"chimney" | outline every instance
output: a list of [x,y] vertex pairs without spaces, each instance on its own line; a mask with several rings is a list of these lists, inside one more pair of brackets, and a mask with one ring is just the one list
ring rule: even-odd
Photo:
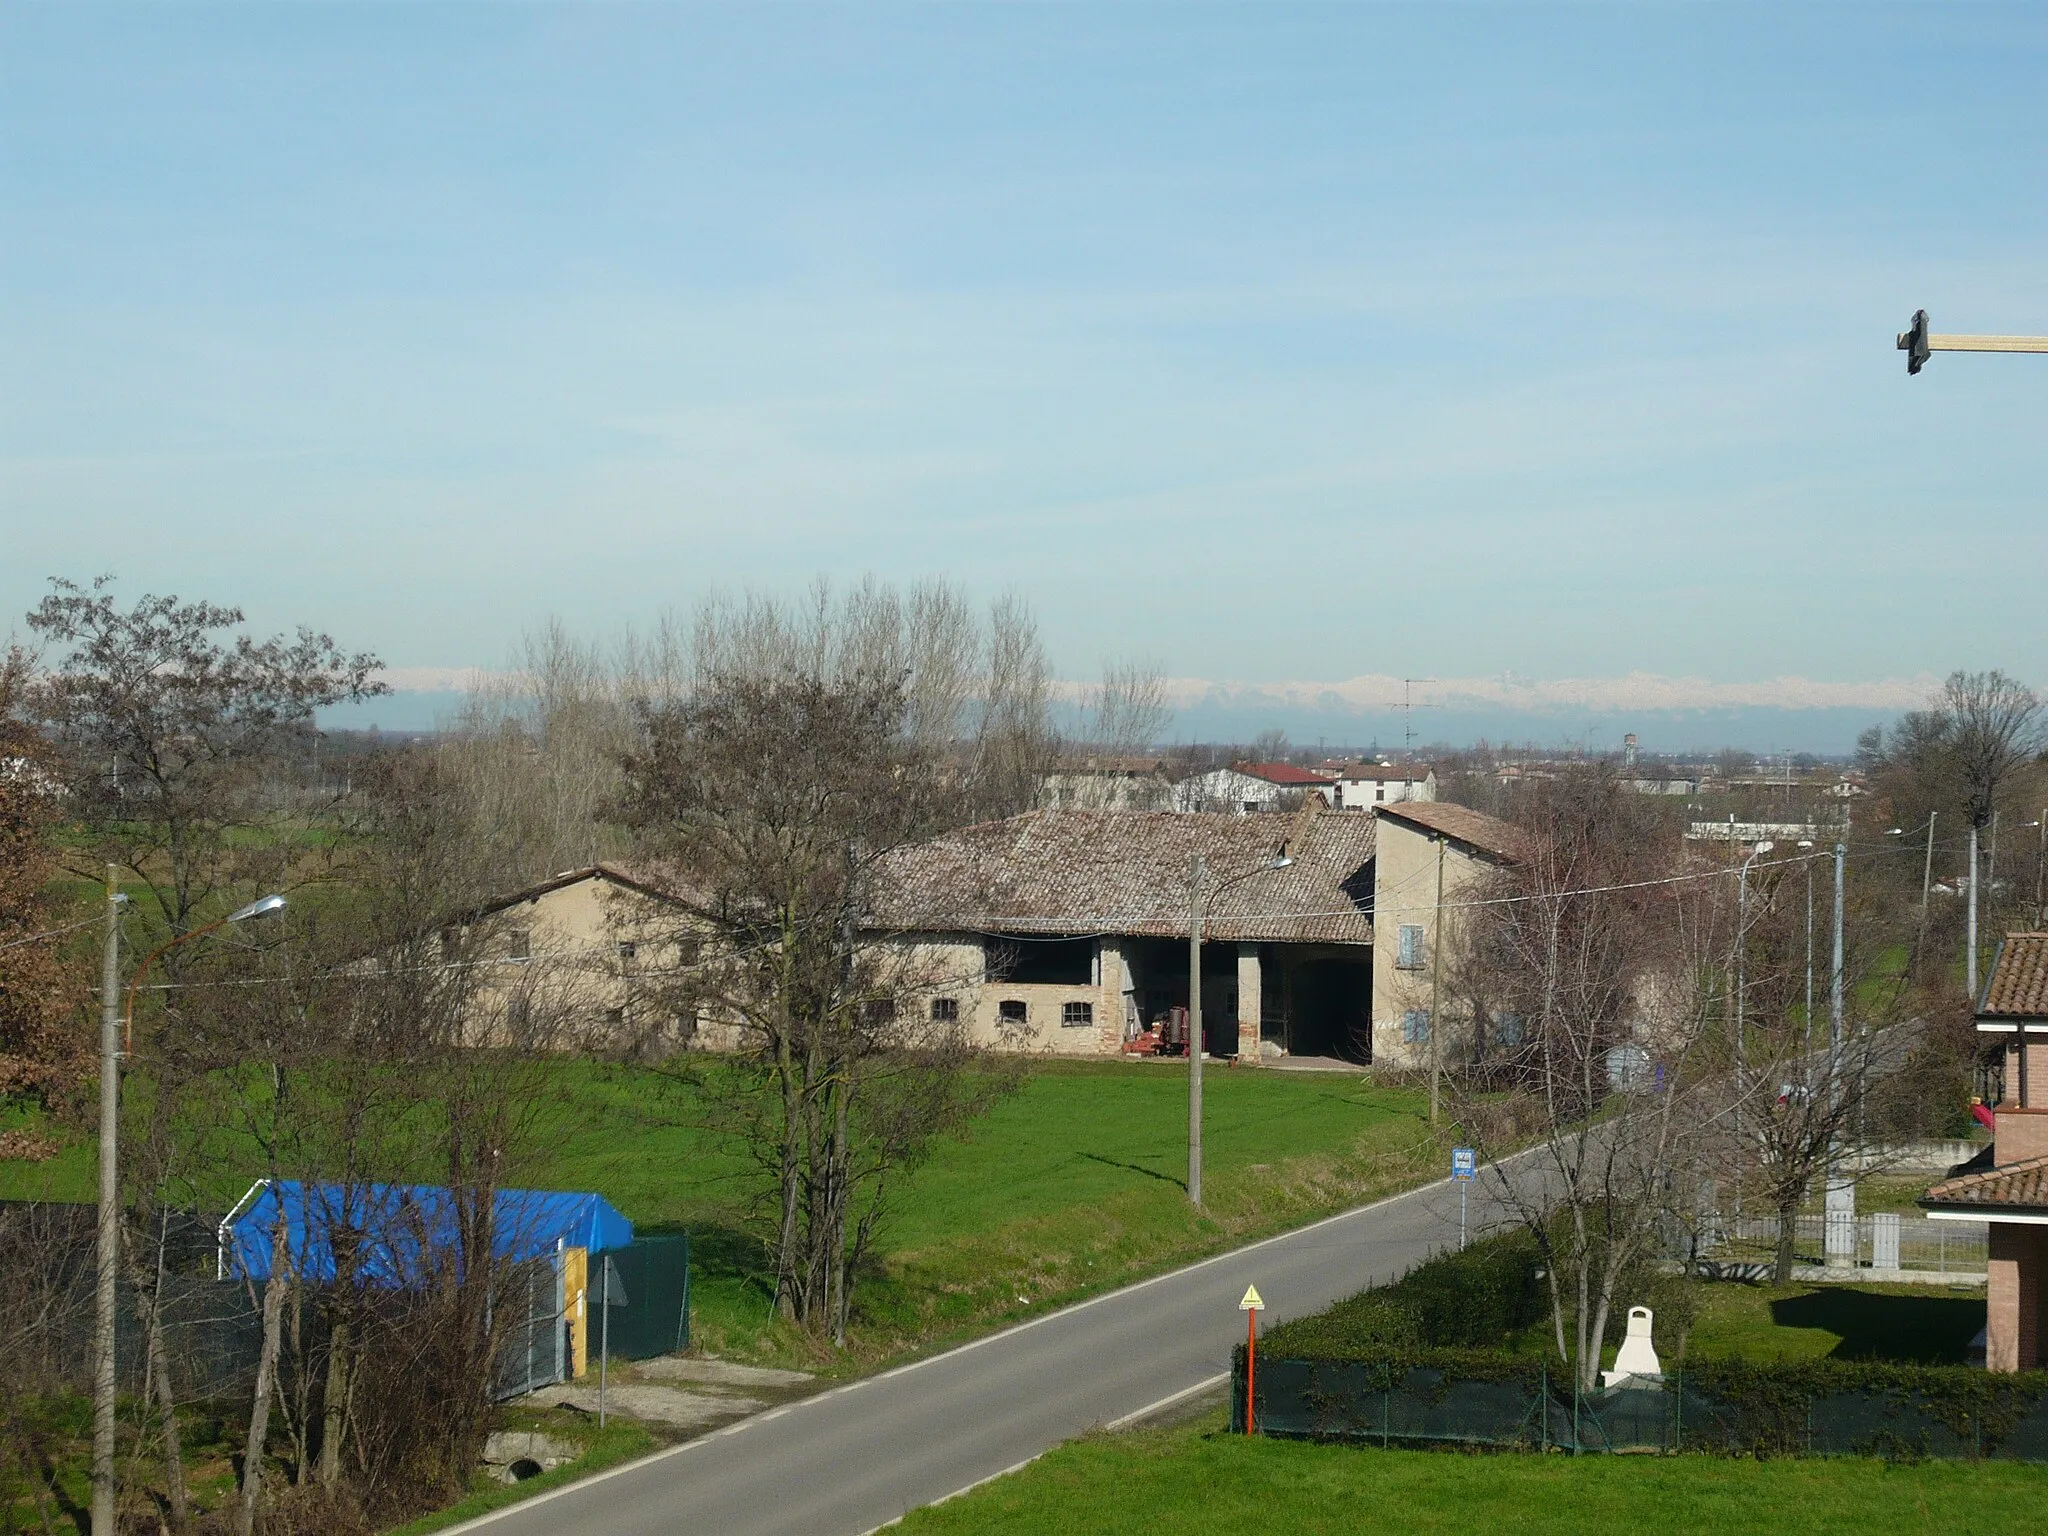
[[1638,740],[1635,733],[1627,733],[1624,738],[1623,762],[1625,767],[1632,770],[1636,767],[1638,758]]

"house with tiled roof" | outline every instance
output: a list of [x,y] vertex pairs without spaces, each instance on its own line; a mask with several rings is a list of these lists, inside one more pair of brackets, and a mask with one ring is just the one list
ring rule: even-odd
[[1255,1063],[1276,1053],[1367,1059],[1373,925],[1369,914],[1375,826],[1369,818],[1342,817],[1311,802],[1294,816],[1048,809],[969,827],[889,854],[878,877],[870,936],[915,949],[920,972],[934,978],[924,1003],[937,1019],[959,1019],[983,1042],[1073,1056],[1115,1054],[1187,1009],[1190,996],[1190,928],[1194,901],[1202,902],[1202,1037],[1209,1052]]
[[1332,808],[1338,804],[1339,780],[1334,773],[1283,762],[1240,762],[1185,778],[1177,787],[1174,803],[1178,810],[1243,814],[1255,814],[1294,809],[1313,795]]
[[2002,1089],[1994,1113],[1994,1143],[1989,1153],[1929,1190],[1919,1203],[1935,1218],[1989,1223],[1986,1344],[1986,1366],[1992,1370],[2013,1371],[2048,1365],[2048,1083],[2042,1076],[2048,1069],[2048,932],[2010,932],[2002,942],[1976,1012],[1976,1030],[2003,1049]]
[[1493,1040],[1478,1038],[1479,1022],[1449,1017],[1443,999],[1441,945],[1457,946],[1466,925],[1460,922],[1461,905],[1493,870],[1516,860],[1522,834],[1511,824],[1453,802],[1412,800],[1375,806],[1374,924],[1377,937],[1373,961],[1372,1060],[1417,1069],[1439,1060],[1466,1060],[1521,1043],[1514,1021],[1495,1021]]
[[1425,764],[1396,764],[1384,762],[1351,762],[1339,766],[1333,771],[1337,781],[1337,807],[1349,811],[1369,811],[1376,805],[1417,801],[1434,802],[1437,798],[1438,781],[1433,767]]

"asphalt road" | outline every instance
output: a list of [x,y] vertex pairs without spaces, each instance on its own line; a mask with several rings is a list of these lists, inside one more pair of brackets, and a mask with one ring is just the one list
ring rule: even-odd
[[[959,1348],[745,1420],[641,1461],[452,1529],[514,1536],[856,1536],[1019,1465],[1081,1433],[1132,1416],[1227,1372],[1230,1353],[1245,1327],[1238,1303],[1247,1285],[1258,1285],[1271,1322],[1315,1311],[1375,1280],[1390,1278],[1458,1240],[1458,1194],[1447,1180],[1084,1302]],[[1495,1212],[1484,1177],[1470,1186],[1472,1231],[1481,1231]]]

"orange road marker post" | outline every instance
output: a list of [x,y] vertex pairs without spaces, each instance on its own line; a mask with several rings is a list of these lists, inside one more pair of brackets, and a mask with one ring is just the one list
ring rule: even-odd
[[1245,1431],[1248,1436],[1255,1433],[1255,1381],[1256,1321],[1258,1312],[1264,1309],[1265,1304],[1255,1285],[1248,1285],[1239,1307],[1246,1313],[1248,1326],[1247,1345],[1246,1400]]

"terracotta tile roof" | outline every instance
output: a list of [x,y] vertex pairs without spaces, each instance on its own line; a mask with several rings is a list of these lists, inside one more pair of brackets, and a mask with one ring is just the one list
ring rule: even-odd
[[651,877],[613,865],[598,864],[561,872],[531,886],[486,902],[462,914],[460,921],[474,921],[587,880],[601,880],[672,905],[684,905],[689,897],[676,883],[658,881]]
[[1277,785],[1288,787],[1327,787],[1337,782],[1334,775],[1317,770],[1303,768],[1287,763],[1254,763],[1242,762],[1230,765],[1235,771]]
[[[1184,937],[1189,927],[1189,858],[1202,854],[1213,881],[1233,880],[1213,897],[1205,930],[1220,941],[1288,941],[1369,944],[1373,928],[1359,905],[1370,898],[1369,868],[1376,831],[1370,818],[1332,813],[1289,818],[1186,813],[1047,809],[969,828],[889,855],[876,908],[877,926],[896,931],[1012,932]],[[1260,869],[1290,837],[1292,866],[1276,870]]]
[[1982,1172],[1951,1178],[1930,1188],[1918,1203],[1925,1207],[1942,1207],[1985,1210],[1988,1215],[1998,1209],[2048,1210],[2048,1155],[2019,1161]]
[[1411,824],[1427,831],[1438,833],[1496,858],[1511,861],[1518,857],[1523,841],[1522,830],[1502,820],[1451,802],[1418,802],[1413,800],[1373,806],[1376,816]]
[[1996,956],[1977,1018],[2048,1019],[2048,932],[2007,933]]

